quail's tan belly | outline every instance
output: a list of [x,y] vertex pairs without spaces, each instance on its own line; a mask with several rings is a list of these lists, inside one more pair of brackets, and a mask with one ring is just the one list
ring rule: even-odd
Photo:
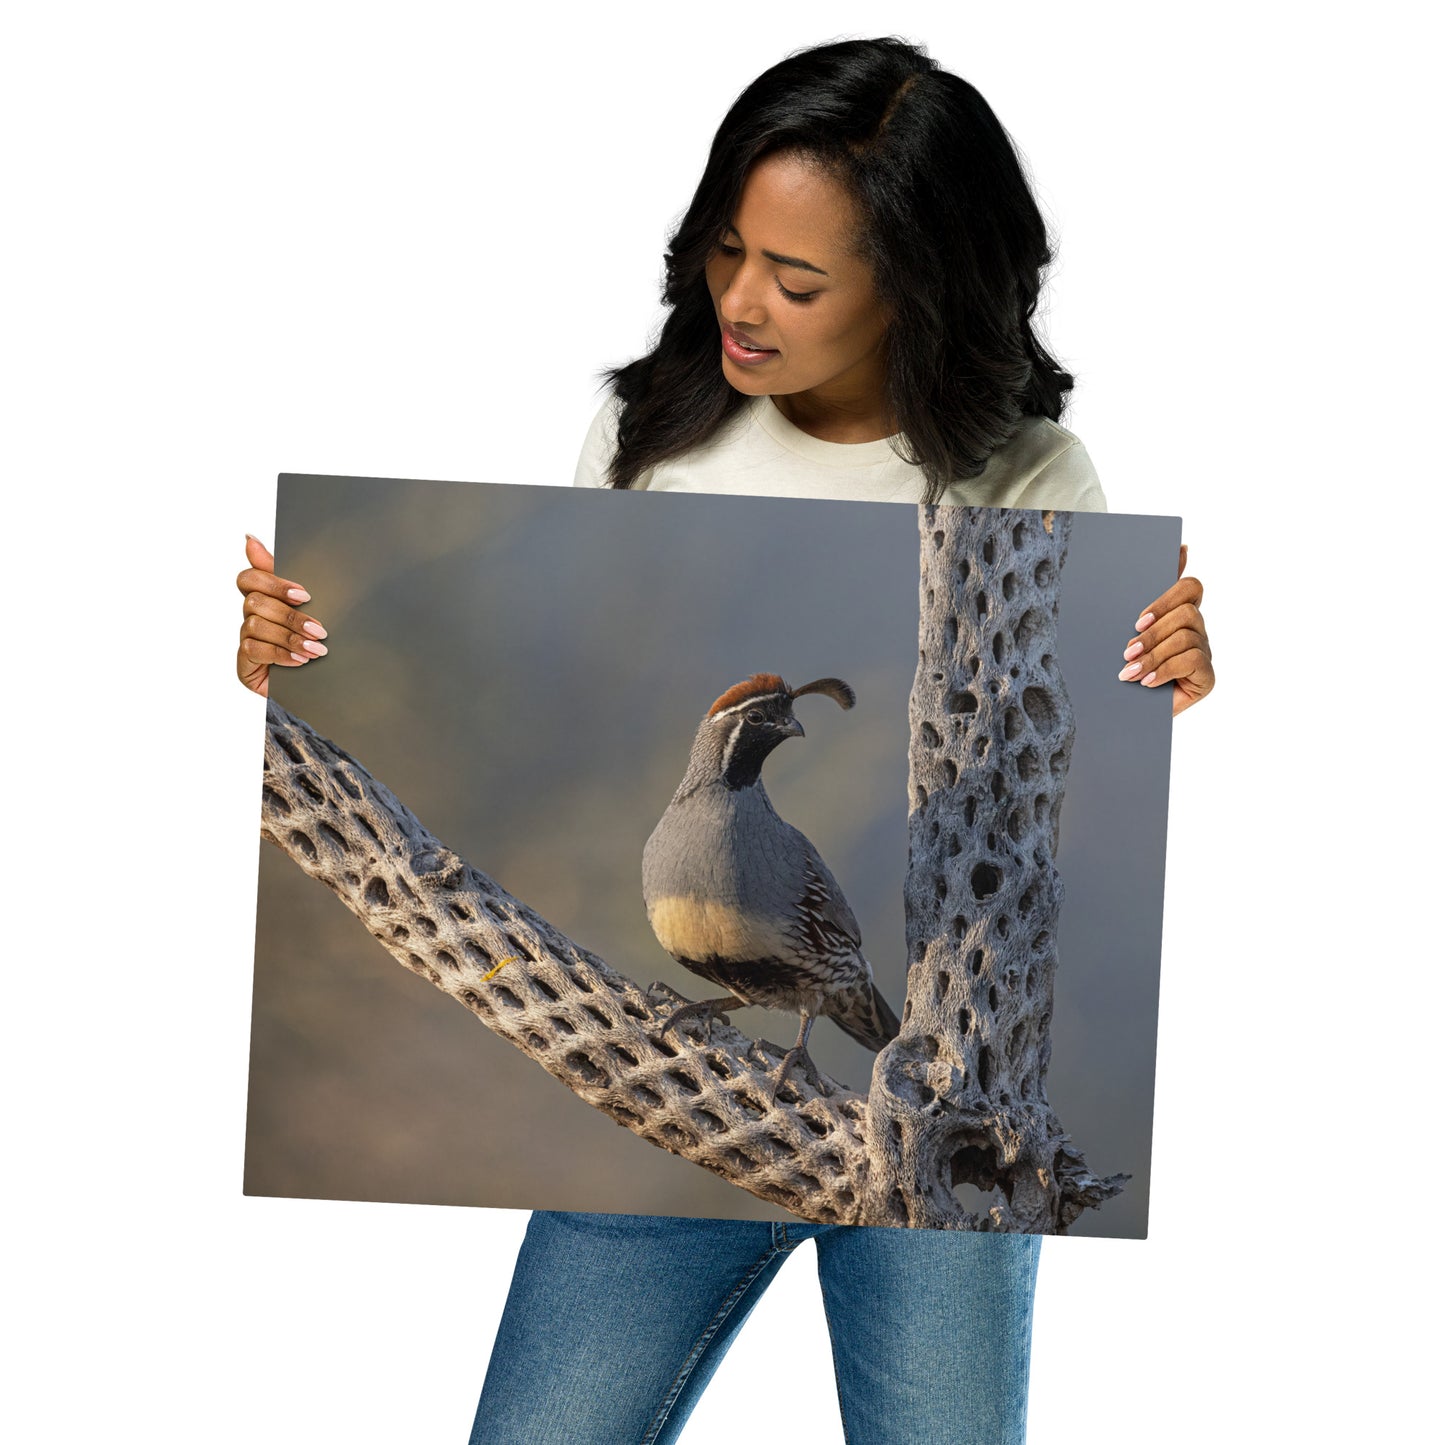
[[775,925],[732,904],[699,897],[673,896],[654,899],[648,905],[648,919],[661,945],[675,957],[698,960],[712,958],[742,960],[789,958],[796,945]]

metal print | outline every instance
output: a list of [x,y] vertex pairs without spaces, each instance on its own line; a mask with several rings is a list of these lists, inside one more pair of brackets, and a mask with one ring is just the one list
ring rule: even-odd
[[1180,526],[1163,518],[370,479],[282,477],[278,509],[277,566],[306,585],[328,618],[328,656],[274,678],[267,734],[246,1187],[249,1193],[1133,1237],[1145,1234],[1170,727],[1169,694],[1120,685],[1116,674],[1138,601],[1172,581]]

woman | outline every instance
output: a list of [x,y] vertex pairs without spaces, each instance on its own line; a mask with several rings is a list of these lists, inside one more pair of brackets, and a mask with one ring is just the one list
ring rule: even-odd
[[[981,95],[896,39],[823,45],[775,65],[742,94],[720,126],[700,185],[669,246],[664,297],[669,312],[654,350],[611,374],[612,393],[585,438],[577,484],[1100,511],[1105,498],[1081,443],[1057,424],[1072,381],[1035,337],[1032,319],[1049,253],[1045,228],[1010,142]],[[815,1237],[846,1433],[852,1442],[1011,1441],[1023,1439],[1037,1237],[540,1213],[530,1223],[475,1421],[474,1442],[675,1440],[723,1353],[789,1251]],[[1175,685],[1175,713],[1207,694],[1214,682],[1197,580],[1184,578],[1144,611],[1125,650],[1121,680]],[[270,555],[252,538],[239,584],[248,599],[237,672],[262,693],[269,665],[300,665],[325,651],[321,625],[299,610],[306,590],[273,575]]]

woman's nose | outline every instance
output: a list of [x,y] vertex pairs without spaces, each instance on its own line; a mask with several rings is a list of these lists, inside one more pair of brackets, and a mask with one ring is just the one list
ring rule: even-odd
[[720,310],[724,320],[741,327],[766,323],[767,313],[763,300],[766,293],[761,284],[761,278],[755,269],[741,263],[733,273],[720,299]]

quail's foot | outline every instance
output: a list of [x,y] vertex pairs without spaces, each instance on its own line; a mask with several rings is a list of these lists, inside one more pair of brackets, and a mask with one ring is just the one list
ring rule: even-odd
[[784,1057],[780,1066],[774,1075],[768,1092],[769,1102],[776,1105],[778,1094],[794,1067],[801,1064],[809,1081],[820,1094],[828,1093],[806,1048],[802,1046],[795,1046]]
[[730,995],[725,997],[684,1004],[675,1010],[662,1026],[661,1037],[665,1035],[677,1025],[691,1018],[702,1016],[705,1021],[705,1039],[710,1045],[712,1025],[716,1017],[725,1015],[727,1009],[747,1007],[744,1001]]

